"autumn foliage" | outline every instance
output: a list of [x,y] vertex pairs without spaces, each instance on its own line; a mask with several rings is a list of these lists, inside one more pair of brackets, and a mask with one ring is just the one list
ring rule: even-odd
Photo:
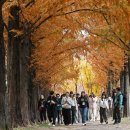
[[[17,1],[15,0],[9,4],[18,5],[20,9],[20,15],[21,29],[17,30],[13,30],[17,36],[25,34],[31,37],[31,40],[33,44],[31,63],[30,67],[33,67],[35,70],[35,77],[34,82],[43,87],[45,84],[49,84],[46,87],[56,84],[62,84],[66,79],[75,79],[79,75],[78,70],[75,69],[75,65],[74,58],[79,58],[81,55],[86,57],[87,62],[90,63],[95,74],[95,84],[106,85],[108,81],[108,73],[110,69],[113,73],[114,79],[118,81],[120,72],[123,68],[123,65],[125,61],[126,54],[129,54],[129,48],[130,50],[129,41],[130,37],[129,33],[130,9],[129,1],[125,0],[120,1],[118,0],[106,0],[108,1],[100,0],[35,0],[21,0]],[[7,21],[6,16],[10,14],[5,13],[5,21]],[[7,1],[5,9],[8,8]]]

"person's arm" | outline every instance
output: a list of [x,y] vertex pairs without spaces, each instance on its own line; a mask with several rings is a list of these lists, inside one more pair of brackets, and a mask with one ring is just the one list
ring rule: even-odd
[[76,111],[78,108],[77,100],[75,98],[75,101]]
[[41,105],[40,100],[38,102],[38,110],[39,110]]
[[78,102],[77,100],[79,106],[81,103],[81,98],[78,98]]
[[49,105],[51,102],[51,100],[49,96],[47,99],[47,104]]
[[119,105],[121,106],[119,106],[121,110],[121,108],[123,103],[123,95],[121,94],[119,98],[120,98],[120,99]]
[[54,97],[54,104],[57,105],[58,103],[58,99],[57,101],[56,97]]
[[109,108],[108,100],[104,101],[106,102],[106,106],[108,110]]
[[87,100],[87,106],[89,109],[89,104]]
[[111,97],[111,108],[113,108],[113,99]]
[[67,100],[68,105],[72,105],[72,100],[73,99],[69,98]]
[[64,105],[65,101],[64,100],[64,96],[61,101],[61,105]]
[[46,99],[45,102],[45,107],[46,109],[48,105]]

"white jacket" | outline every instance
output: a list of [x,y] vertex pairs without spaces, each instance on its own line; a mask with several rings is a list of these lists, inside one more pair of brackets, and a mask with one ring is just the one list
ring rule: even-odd
[[69,109],[71,109],[72,103],[72,99],[69,97],[63,97],[61,102],[62,106],[62,108]]
[[97,107],[97,99],[98,101],[97,97],[93,98],[89,98],[89,109],[96,109]]
[[106,99],[101,99],[99,103],[99,105],[100,107],[109,109],[108,100]]

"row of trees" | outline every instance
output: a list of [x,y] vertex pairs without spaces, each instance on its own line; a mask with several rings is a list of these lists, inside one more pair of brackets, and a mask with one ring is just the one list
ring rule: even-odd
[[[47,90],[51,89],[51,85],[60,84],[69,79],[77,78],[78,74],[79,74],[77,68],[75,71],[74,57],[78,58],[84,55],[93,68],[96,76],[95,83],[103,86],[107,85],[109,77],[113,77],[109,81],[113,83],[118,80],[120,76],[120,72],[124,72],[123,76],[125,80],[126,74],[129,78],[129,66],[128,69],[123,69],[124,63],[127,66],[129,62],[127,63],[129,55],[130,46],[129,45],[129,20],[130,22],[129,12],[130,8],[127,0],[121,0],[123,1],[115,0],[111,1],[93,0],[45,0],[47,1],[39,0],[1,0],[0,3],[0,72],[0,129],[11,129],[18,126],[25,126],[37,122],[37,102],[40,91],[39,86]],[[126,87],[129,88],[129,82],[127,77],[127,85]]]

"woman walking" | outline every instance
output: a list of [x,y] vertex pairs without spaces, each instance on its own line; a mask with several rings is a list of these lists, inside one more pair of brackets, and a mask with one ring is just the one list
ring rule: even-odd
[[62,106],[62,112],[65,126],[66,125],[72,124],[71,123],[71,112],[72,100],[69,96],[69,92],[66,92],[66,95],[63,97],[61,102]]
[[86,124],[87,118],[87,112],[89,107],[88,100],[86,96],[84,91],[82,91],[81,94],[81,96],[78,101],[79,106],[81,114],[82,119],[82,123],[85,127]]
[[47,120],[46,115],[46,101],[43,95],[42,96],[41,94],[40,99],[38,103],[38,109],[40,114],[40,118],[42,123],[45,122],[46,124],[46,118]]
[[90,120],[92,121],[96,121],[97,113],[97,97],[93,94],[92,93],[89,97],[89,108]]
[[108,108],[109,109],[108,101],[106,97],[106,95],[104,92],[101,97],[101,99],[99,103],[100,107],[100,121],[101,125],[105,120],[106,124],[108,124],[107,113]]
[[71,118],[72,116],[71,124],[73,125],[76,121],[76,111],[78,106],[77,105],[76,97],[74,93],[73,95],[73,92],[70,92],[70,96],[72,100],[71,114],[72,115]]
[[57,114],[58,124],[62,124],[62,110],[61,99],[60,94],[56,94],[57,106]]

